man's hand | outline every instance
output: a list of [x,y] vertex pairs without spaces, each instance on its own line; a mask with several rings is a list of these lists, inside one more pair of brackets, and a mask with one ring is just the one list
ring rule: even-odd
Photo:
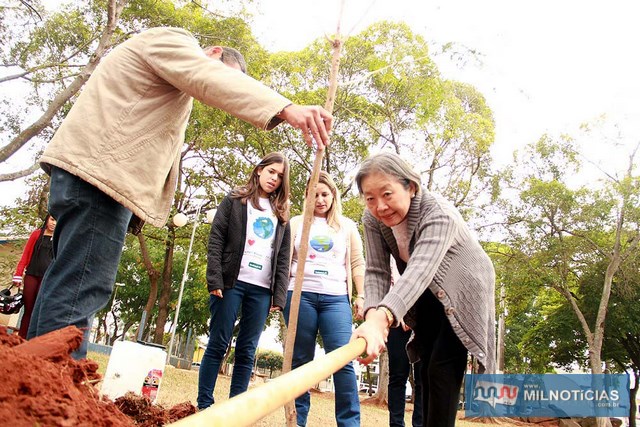
[[301,130],[305,141],[309,147],[313,147],[313,140],[315,140],[318,149],[324,149],[330,142],[328,133],[331,131],[333,118],[331,114],[323,108],[319,106],[304,106],[292,104],[283,109],[277,116],[284,120],[293,127]]
[[222,299],[223,297],[222,290],[218,289],[212,291],[210,291],[210,294],[217,297]]

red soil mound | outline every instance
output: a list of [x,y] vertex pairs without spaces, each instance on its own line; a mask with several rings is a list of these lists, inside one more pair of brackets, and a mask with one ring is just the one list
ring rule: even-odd
[[115,404],[109,398],[101,397],[95,385],[102,378],[97,372],[98,366],[96,362],[87,359],[76,361],[69,354],[78,347],[82,339],[82,331],[72,326],[26,341],[15,334],[8,334],[6,327],[0,325],[0,418],[2,424],[14,427],[29,426],[93,426],[97,427],[160,426],[196,412],[196,408],[187,401],[168,410],[156,405],[152,405],[148,399],[131,394],[117,399]]
[[101,398],[93,384],[100,378],[97,372],[98,365],[94,361],[86,360],[76,361],[69,356],[70,352],[78,346],[82,339],[82,332],[74,327],[68,327],[28,341],[23,340],[15,335],[8,336],[6,327],[0,327],[0,385],[0,419],[12,426],[40,425],[45,426],[78,426],[82,425],[118,427],[134,425],[132,421],[118,410],[111,400]]

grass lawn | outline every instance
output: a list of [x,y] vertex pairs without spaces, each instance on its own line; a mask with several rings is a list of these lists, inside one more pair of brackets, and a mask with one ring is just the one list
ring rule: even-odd
[[[198,372],[179,369],[167,366],[164,372],[157,403],[167,408],[179,403],[188,401],[196,405]],[[308,426],[313,427],[319,426],[324,427],[335,426],[334,409],[334,395],[330,393],[314,393],[311,398],[311,407],[308,419]],[[361,406],[361,425],[368,427],[388,427],[388,413],[385,407],[374,406],[366,402],[367,396],[361,394],[363,402]],[[256,426],[265,427],[285,426],[284,409],[280,409],[262,419]],[[216,402],[228,399],[228,395],[230,384],[230,376],[220,375],[217,381],[215,393]],[[87,357],[94,360],[100,364],[99,372],[104,375],[108,361],[108,356],[90,352]],[[462,427],[496,426],[499,424],[482,424],[459,420],[456,425]],[[407,404],[407,411],[405,417],[405,426],[411,426],[411,414],[412,404]]]

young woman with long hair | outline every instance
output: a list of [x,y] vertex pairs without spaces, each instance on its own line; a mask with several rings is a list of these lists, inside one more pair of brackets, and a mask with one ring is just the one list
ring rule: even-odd
[[235,349],[235,358],[230,391],[230,398],[247,390],[252,372],[256,348],[269,312],[284,309],[289,273],[289,246],[290,242],[289,215],[289,162],[282,153],[270,153],[255,166],[246,185],[235,189],[221,201],[212,224],[208,247],[207,280],[211,316],[209,332],[209,341],[200,366],[197,403],[200,410],[206,408],[214,403],[213,393],[221,363],[229,345],[236,320],[241,309],[239,328]]

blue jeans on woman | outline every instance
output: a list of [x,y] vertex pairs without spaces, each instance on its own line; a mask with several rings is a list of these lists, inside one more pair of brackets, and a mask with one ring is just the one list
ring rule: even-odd
[[44,276],[32,314],[27,337],[31,338],[72,325],[84,330],[84,337],[81,346],[71,355],[77,359],[85,358],[93,315],[108,303],[112,294],[127,229],[132,212],[93,186],[60,168],[52,167],[50,184],[49,211],[57,221],[53,237],[54,258]]
[[[352,315],[349,300],[347,295],[336,296],[302,291],[297,324],[297,332],[293,351],[292,368],[296,368],[313,360],[315,352],[316,338],[319,331],[323,341],[325,352],[328,353],[348,343],[352,333]],[[337,425],[341,427],[360,426],[360,406],[357,381],[352,361],[333,374],[335,389],[335,414]],[[298,426],[305,426],[310,408],[310,395],[308,391],[295,400]],[[292,292],[289,290],[284,313],[288,325]]]
[[[406,350],[406,345],[411,335],[411,331],[404,331],[401,326],[389,330],[387,345],[389,365],[388,404],[389,416],[389,427],[404,427],[406,384],[411,372],[411,367]],[[412,419],[412,427],[422,427],[422,390],[420,376],[421,362],[417,362],[414,366],[415,371],[414,380],[415,389],[414,408]]]
[[215,400],[213,394],[219,370],[233,333],[234,326],[240,310],[239,332],[236,340],[234,365],[229,397],[237,395],[246,391],[252,374],[255,355],[260,336],[264,328],[271,304],[271,290],[237,280],[235,288],[223,290],[223,299],[210,294],[209,305],[211,316],[209,332],[209,340],[199,370],[198,392],[197,403],[199,409],[204,409],[214,404]]

